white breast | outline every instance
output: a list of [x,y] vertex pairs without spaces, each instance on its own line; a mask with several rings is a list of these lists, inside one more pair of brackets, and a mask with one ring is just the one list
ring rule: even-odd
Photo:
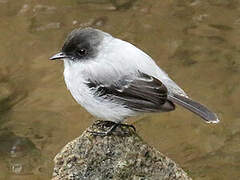
[[65,82],[72,95],[77,102],[82,106],[90,113],[94,116],[103,120],[107,120],[117,122],[117,123],[121,122],[127,117],[136,115],[136,113],[120,105],[103,99],[95,96],[88,86],[84,83],[88,82],[82,77],[84,77],[83,73],[85,68],[80,67],[78,66],[70,65],[68,60],[64,60],[64,67],[65,65],[64,74]]

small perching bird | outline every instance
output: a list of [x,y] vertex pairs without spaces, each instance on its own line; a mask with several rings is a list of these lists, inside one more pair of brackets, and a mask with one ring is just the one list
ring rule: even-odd
[[97,29],[89,28],[83,29],[76,29],[69,34],[60,52],[50,58],[51,60],[64,59],[64,74],[65,82],[75,100],[94,116],[103,120],[114,122],[115,125],[108,131],[102,134],[108,134],[118,125],[122,123],[127,117],[138,115],[142,113],[153,112],[165,112],[175,110],[175,104],[180,105],[198,115],[208,123],[219,123],[218,117],[204,106],[190,99],[182,89],[159,67],[155,63],[151,57],[133,45],[127,42],[114,37],[109,34]]

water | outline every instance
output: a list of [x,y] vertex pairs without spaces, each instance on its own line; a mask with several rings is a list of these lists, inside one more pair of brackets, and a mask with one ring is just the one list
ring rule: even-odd
[[140,135],[150,144],[171,158],[187,171],[191,177],[198,180],[231,179],[240,179],[239,155],[240,151],[240,113],[239,109],[240,77],[240,4],[238,0],[182,0],[162,1],[134,0],[130,1],[104,0],[43,1],[23,0],[0,0],[0,113],[0,179],[35,179],[39,180],[51,178],[53,165],[52,160],[56,153],[69,141],[80,135],[86,127],[90,125],[93,119],[89,114],[74,101],[65,87],[62,74],[63,69],[62,62],[52,62],[47,59],[60,49],[66,35],[74,28],[90,26],[104,30],[120,38],[131,42],[150,54],[165,71],[193,98],[207,105],[220,116],[221,122],[216,125],[206,124],[197,117],[181,108],[177,108],[175,112],[148,115],[129,121],[135,125]]

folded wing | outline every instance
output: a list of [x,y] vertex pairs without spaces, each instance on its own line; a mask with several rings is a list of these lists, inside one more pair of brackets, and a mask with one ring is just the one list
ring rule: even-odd
[[139,72],[138,76],[131,80],[131,76],[129,77],[123,78],[110,85],[103,84],[103,83],[90,80],[86,83],[93,92],[95,96],[100,98],[107,99],[114,102],[122,105],[126,107],[135,111],[142,112],[148,112],[169,111],[174,110],[175,106],[172,102],[168,100],[168,91],[164,84],[160,82],[160,80],[146,74]]

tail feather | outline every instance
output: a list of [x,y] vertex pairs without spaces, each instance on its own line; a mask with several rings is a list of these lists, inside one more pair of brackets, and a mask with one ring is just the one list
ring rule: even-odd
[[175,103],[184,107],[197,115],[201,117],[208,123],[218,123],[219,121],[219,120],[216,114],[212,112],[206,107],[201,104],[183,96],[175,94],[172,94],[168,96],[168,99],[174,103]]

